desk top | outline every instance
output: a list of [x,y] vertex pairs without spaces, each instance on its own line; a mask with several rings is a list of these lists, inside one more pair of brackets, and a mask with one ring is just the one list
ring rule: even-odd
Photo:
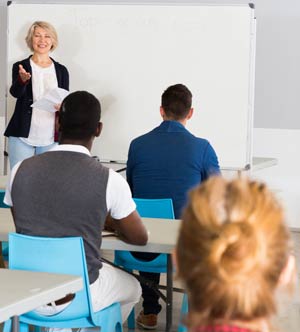
[[126,163],[109,162],[101,162],[103,166],[105,166],[114,170],[117,172],[122,172],[126,171]]
[[278,162],[277,159],[273,158],[259,157],[253,157],[252,171],[255,171],[263,169],[277,165]]
[[68,275],[26,271],[4,269],[0,269],[0,322],[3,322],[13,316],[20,315],[32,310],[39,306],[56,300],[63,297],[69,293],[71,293],[81,290],[83,285],[81,277]]
[[[252,162],[251,171],[255,171],[270,167],[276,165],[277,165],[277,159],[273,158],[255,157],[253,157]],[[126,164],[124,163],[110,162],[102,162],[103,165],[109,168],[111,168],[117,172],[121,170],[121,173],[124,173],[126,169]],[[7,175],[0,175],[0,189],[5,189],[8,177]],[[221,169],[224,171],[239,171],[235,169],[227,168],[229,169]],[[244,169],[239,170],[244,172]]]
[[[148,252],[165,253],[171,253],[176,243],[181,221],[180,220],[145,218],[141,218],[148,231],[148,243],[144,246],[133,245],[125,243],[115,236],[105,237],[102,238],[102,244],[101,249],[118,250],[124,250]],[[12,215],[10,209],[6,208],[0,208],[0,241],[8,241],[8,233],[15,232],[15,228]]]
[[143,246],[139,246],[125,243],[115,236],[107,237],[102,238],[102,244],[101,249],[120,250],[135,251],[144,252],[167,253],[171,253],[174,248],[176,244],[180,226],[181,220],[164,219],[150,218],[142,218],[143,223],[148,231],[148,241],[147,245]]
[[0,208],[0,241],[8,241],[8,233],[13,232],[15,232],[15,228],[11,211],[9,208]]
[[[277,159],[273,158],[257,157],[253,157],[252,160],[252,165],[251,170],[254,171],[270,167],[276,165],[278,163]],[[126,163],[108,162],[101,162],[103,165],[116,171],[124,170],[121,173],[125,172],[124,167],[126,170]],[[5,189],[8,177],[7,175],[0,175],[0,189]],[[237,171],[236,169],[232,169],[228,168],[229,169],[222,169],[225,171]],[[245,169],[241,170],[243,169],[239,170],[242,171]]]

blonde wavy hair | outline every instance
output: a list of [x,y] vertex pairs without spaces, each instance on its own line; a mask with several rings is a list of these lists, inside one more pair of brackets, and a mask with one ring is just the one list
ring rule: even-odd
[[47,31],[49,34],[52,40],[52,44],[51,51],[55,50],[58,45],[58,38],[57,33],[55,29],[50,23],[43,21],[35,21],[30,27],[28,31],[27,35],[25,39],[26,43],[28,47],[31,51],[35,51],[33,49],[32,40],[34,32],[36,27],[39,27]]
[[249,320],[268,317],[276,312],[274,292],[291,251],[289,232],[284,223],[284,217],[282,208],[274,196],[264,184],[246,179],[237,179],[229,181],[219,177],[210,179],[190,192],[189,201],[183,215],[183,219],[176,249],[178,276],[184,283],[189,297],[190,311],[187,321],[190,326],[201,323],[208,323],[219,319],[232,320]]

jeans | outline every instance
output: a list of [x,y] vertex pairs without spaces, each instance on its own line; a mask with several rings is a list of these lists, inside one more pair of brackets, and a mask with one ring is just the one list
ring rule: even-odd
[[[162,307],[159,303],[159,295],[151,288],[143,284],[141,284],[142,289],[143,305],[142,303],[144,315],[145,314],[158,314],[161,310]],[[159,254],[155,253],[141,252],[131,252],[132,255],[136,258],[141,260],[150,261],[156,258]],[[158,286],[159,285],[160,277],[160,273],[145,272],[139,271],[139,274],[144,278],[148,280],[153,282],[154,284]]]
[[32,146],[23,142],[20,138],[11,136],[8,139],[8,152],[9,156],[10,168],[11,170],[14,166],[14,165],[23,160],[38,154],[40,154],[49,150],[53,147],[57,145],[57,143],[53,143],[49,145],[45,146]]

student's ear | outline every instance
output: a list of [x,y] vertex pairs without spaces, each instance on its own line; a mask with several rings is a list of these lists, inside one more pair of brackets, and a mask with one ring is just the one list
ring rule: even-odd
[[288,259],[284,268],[280,275],[278,285],[284,287],[293,287],[293,286],[295,282],[296,273],[296,269],[295,256],[291,254]]
[[186,118],[188,121],[193,115],[194,109],[192,108],[191,107]]
[[160,110],[160,114],[163,119],[165,119],[166,115],[163,107],[161,105]]
[[103,127],[103,123],[102,122],[98,122],[98,124],[96,130],[95,137],[99,137],[101,133]]

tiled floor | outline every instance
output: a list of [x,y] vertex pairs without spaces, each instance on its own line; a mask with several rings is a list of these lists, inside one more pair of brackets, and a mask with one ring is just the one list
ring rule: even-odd
[[278,327],[280,332],[300,332],[300,232],[292,232],[292,236],[294,244],[297,268],[298,268],[296,286],[293,295],[286,294],[278,294],[278,312],[277,317],[273,318],[274,326]]

